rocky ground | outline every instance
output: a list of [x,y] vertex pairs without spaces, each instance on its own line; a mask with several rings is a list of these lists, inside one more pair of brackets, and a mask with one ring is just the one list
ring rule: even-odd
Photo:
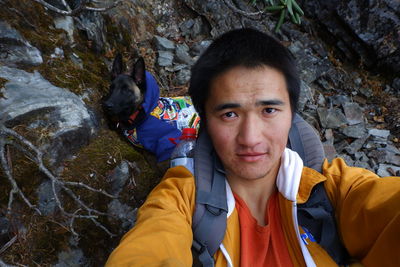
[[[400,30],[399,3],[381,0],[364,6],[357,1],[298,1],[306,12],[300,26],[285,21],[279,33],[274,33],[277,15],[266,13],[254,15],[262,6],[249,6],[246,1],[162,0],[141,1],[126,0],[119,6],[103,12],[86,11],[71,17],[58,14],[31,0],[0,0],[0,162],[0,266],[14,265],[67,266],[97,266],[103,264],[122,236],[134,223],[136,210],[143,202],[148,193],[161,177],[165,164],[156,164],[153,156],[132,146],[108,128],[99,104],[108,90],[110,65],[117,51],[121,51],[128,64],[139,55],[145,58],[147,69],[155,75],[164,96],[186,95],[191,66],[202,52],[219,33],[238,27],[254,27],[272,33],[287,46],[297,59],[302,80],[300,114],[319,131],[328,159],[339,156],[344,158],[348,164],[367,168],[383,176],[400,175],[400,42],[398,36]],[[67,10],[60,0],[47,1],[60,9]],[[68,5],[73,9],[79,1],[70,0]]]

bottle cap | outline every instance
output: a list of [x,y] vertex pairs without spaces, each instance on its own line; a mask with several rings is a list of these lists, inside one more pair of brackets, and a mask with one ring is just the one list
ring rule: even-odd
[[183,139],[190,138],[196,138],[196,129],[194,128],[183,128],[182,130],[182,134],[181,138]]

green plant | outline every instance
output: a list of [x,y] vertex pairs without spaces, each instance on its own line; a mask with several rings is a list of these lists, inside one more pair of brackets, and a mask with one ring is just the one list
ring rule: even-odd
[[262,10],[265,12],[280,12],[279,18],[276,24],[275,28],[275,32],[279,32],[280,28],[284,21],[287,15],[288,14],[289,14],[291,21],[296,24],[301,24],[301,18],[304,14],[304,12],[303,11],[295,0],[251,0],[249,4],[256,5],[258,1],[259,2],[261,1],[267,6]]

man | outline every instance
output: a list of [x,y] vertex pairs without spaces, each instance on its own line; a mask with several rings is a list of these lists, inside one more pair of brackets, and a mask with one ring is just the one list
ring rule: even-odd
[[[336,264],[325,250],[311,239],[304,241],[300,238],[305,231],[297,222],[296,205],[307,201],[314,186],[322,181],[334,209],[341,238],[352,259],[368,266],[397,266],[400,262],[399,250],[400,240],[400,179],[396,177],[380,178],[365,169],[349,167],[340,159],[324,163],[322,174],[304,166],[301,158],[294,152],[286,148],[288,134],[299,97],[299,80],[292,57],[285,47],[266,34],[250,29],[242,29],[229,32],[216,39],[200,58],[193,68],[189,91],[194,104],[202,119],[202,130],[207,132],[210,137],[216,154],[223,167],[227,184],[228,211],[226,232],[222,244],[214,256],[215,266],[335,266]],[[107,262],[107,266],[192,266],[191,246],[193,241],[192,226],[196,190],[193,175],[185,168],[180,166],[168,170],[163,180],[151,193],[139,211],[136,226],[126,234]]]

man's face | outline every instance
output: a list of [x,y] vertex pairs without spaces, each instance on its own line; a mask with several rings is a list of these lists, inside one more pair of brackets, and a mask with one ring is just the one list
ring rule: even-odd
[[216,77],[211,84],[209,97],[205,104],[205,111],[208,132],[212,140],[214,147],[226,170],[228,179],[238,179],[244,181],[266,178],[275,179],[280,165],[280,159],[287,142],[292,116],[289,97],[284,76],[278,71],[270,67],[264,66],[256,68],[248,68],[239,66],[231,69]]

